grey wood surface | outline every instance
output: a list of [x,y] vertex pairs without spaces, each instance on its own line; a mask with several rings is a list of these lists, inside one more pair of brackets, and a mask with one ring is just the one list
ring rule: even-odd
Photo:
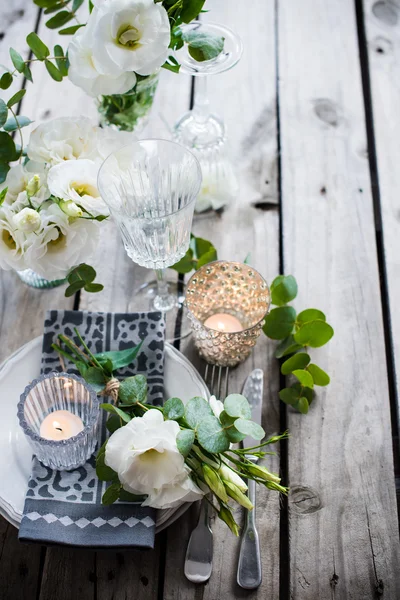
[[[230,391],[239,391],[248,372],[256,366],[263,368],[266,378],[263,424],[269,434],[290,427],[291,439],[273,463],[292,488],[288,506],[271,493],[259,491],[258,525],[261,539],[264,580],[257,592],[244,592],[235,583],[239,544],[219,521],[213,524],[215,544],[214,571],[207,585],[191,585],[182,574],[187,541],[198,516],[196,506],[158,537],[154,552],[99,553],[21,545],[13,527],[0,518],[0,599],[187,600],[249,598],[326,600],[331,599],[400,598],[398,525],[394,481],[392,438],[398,436],[388,391],[397,389],[390,343],[398,350],[397,280],[398,264],[398,134],[399,9],[396,2],[303,0],[254,1],[231,4],[220,0],[208,0],[209,13],[202,18],[232,26],[242,36],[245,49],[240,64],[209,82],[210,98],[214,112],[222,115],[228,127],[229,150],[238,167],[240,190],[236,200],[219,215],[208,213],[195,218],[193,231],[215,243],[221,258],[241,260],[251,251],[253,264],[269,281],[282,269],[297,276],[300,291],[296,307],[316,306],[324,310],[337,333],[330,345],[312,354],[333,378],[330,386],[319,394],[307,417],[285,411],[277,397],[281,379],[273,356],[274,344],[262,337],[248,362],[230,373]],[[75,306],[87,310],[135,310],[134,289],[152,277],[150,272],[134,265],[125,253],[116,228],[109,224],[95,261],[99,279],[107,285],[103,293],[65,300],[63,288],[42,292],[25,287],[14,273],[0,271],[0,361],[41,331],[45,309]],[[70,114],[97,117],[93,102],[67,81],[56,85],[39,65],[34,65],[35,86],[29,86],[21,112],[39,121]],[[187,76],[163,73],[146,136],[168,138],[171,125],[190,106],[191,82]],[[0,6],[5,35],[0,38],[0,63],[6,63],[9,45],[22,50],[26,34],[35,28],[38,11],[29,0],[18,0]],[[375,175],[367,156],[376,144],[383,231],[381,235]],[[50,47],[58,36],[44,27],[42,18],[38,30]],[[180,349],[204,372],[189,340]],[[366,99],[365,73],[370,77],[374,123]],[[384,276],[390,302],[382,301],[380,280]],[[368,45],[361,35],[364,26]]]

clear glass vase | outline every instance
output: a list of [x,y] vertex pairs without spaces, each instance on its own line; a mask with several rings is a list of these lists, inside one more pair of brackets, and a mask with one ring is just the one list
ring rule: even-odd
[[27,270],[17,271],[17,274],[22,281],[29,286],[34,288],[43,289],[50,289],[62,285],[68,280],[62,279],[50,281],[42,277],[36,273],[31,269],[25,269]]
[[132,90],[124,94],[116,95],[100,96],[98,102],[98,110],[100,117],[100,123],[104,126],[110,126],[127,132],[141,131],[147,123],[149,119],[150,110],[152,106],[159,79],[159,74],[158,72],[148,76],[143,76],[137,75],[137,82]]

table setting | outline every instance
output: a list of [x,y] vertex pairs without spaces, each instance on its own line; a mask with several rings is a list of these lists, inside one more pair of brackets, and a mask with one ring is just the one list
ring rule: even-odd
[[[384,212],[375,187],[362,172],[357,159],[350,174],[340,152],[348,117],[319,90],[311,93],[296,70],[296,57],[307,34],[301,7],[291,16],[286,0],[272,8],[257,0],[254,7],[229,8],[218,0],[66,0],[21,0],[21,35],[0,39],[0,292],[1,304],[0,439],[0,598],[120,598],[177,600],[235,598],[363,598],[372,593],[395,600],[400,584],[392,568],[400,554],[396,525],[397,429],[395,338],[386,229],[377,227]],[[351,84],[366,104],[367,147],[372,148],[371,93],[365,73],[376,66],[367,60],[368,2],[359,1],[348,40],[357,32],[363,86],[354,75]],[[341,57],[335,31],[317,10],[316,19]],[[302,130],[302,111],[311,102],[314,120]],[[316,73],[325,59],[315,48],[310,61]],[[298,25],[294,40],[285,32]],[[373,19],[383,22],[379,11],[372,9]]]

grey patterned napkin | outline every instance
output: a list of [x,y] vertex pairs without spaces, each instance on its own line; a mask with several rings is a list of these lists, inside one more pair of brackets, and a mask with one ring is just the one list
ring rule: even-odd
[[[142,508],[139,504],[118,502],[110,506],[101,506],[101,498],[108,484],[97,480],[95,473],[95,457],[93,456],[84,466],[72,471],[54,471],[44,466],[34,457],[19,534],[19,540],[47,544],[57,544],[97,548],[105,547],[120,548],[134,547],[143,548],[154,548],[156,510],[146,507]],[[141,373],[147,376],[149,388],[149,401],[155,404],[161,404],[163,400],[163,374],[165,322],[160,312],[120,314],[52,310],[47,313],[44,328],[42,363],[42,372],[62,371],[57,353],[50,348],[60,332],[75,339],[74,326],[78,329],[93,353],[114,350],[122,350],[133,346],[144,340],[141,350],[135,361],[135,371],[128,367],[117,372],[120,377]],[[104,440],[107,434],[105,424],[107,416],[103,412],[100,445]],[[74,372],[74,365],[68,364],[68,371]]]

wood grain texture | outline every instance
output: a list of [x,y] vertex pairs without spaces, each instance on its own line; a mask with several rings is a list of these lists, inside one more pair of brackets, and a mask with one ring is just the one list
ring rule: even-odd
[[289,411],[289,425],[292,435],[289,445],[289,472],[291,489],[290,520],[291,598],[305,600],[385,597],[394,600],[400,596],[398,571],[399,548],[387,379],[374,224],[354,6],[345,0],[327,4],[321,0],[306,0],[300,4],[292,0],[279,2],[278,26],[279,46],[279,84],[282,168],[284,268],[298,278],[300,291],[296,306],[300,308],[315,305],[325,311],[335,330],[335,339],[325,348],[311,353],[333,378],[327,391],[320,391],[307,417]]
[[[209,78],[209,94],[212,111],[223,116],[227,129],[228,140],[227,147],[235,163],[240,181],[240,190],[234,202],[226,208],[220,217],[212,213],[196,216],[194,222],[194,233],[215,243],[220,258],[242,261],[251,251],[251,263],[270,282],[279,270],[279,224],[276,162],[277,156],[275,97],[274,4],[261,1],[253,2],[251,10],[243,3],[236,4],[234,11],[221,0],[210,0],[208,4],[209,13],[203,19],[225,24],[239,32],[244,44],[244,54],[239,64],[231,71]],[[189,515],[185,524],[183,519],[168,529],[168,549],[165,578],[164,600],[215,600],[225,598],[279,598],[279,498],[277,494],[259,489],[257,493],[257,524],[259,531],[262,558],[263,582],[258,590],[251,592],[242,590],[236,583],[237,569],[240,542],[218,518],[213,522],[214,546],[213,574],[206,585],[195,585],[184,579],[183,568],[187,544],[198,514]],[[268,434],[279,431],[279,409],[278,400],[279,378],[277,364],[273,357],[273,345],[262,335],[252,354],[244,364],[231,371],[229,378],[229,392],[240,392],[246,377],[254,367],[262,368],[265,376],[265,390],[263,414],[263,425]],[[180,347],[203,374],[204,369],[191,342],[184,341]],[[266,462],[273,470],[279,471],[279,458],[275,457]],[[241,523],[244,515],[239,508],[235,514]],[[262,61],[254,60],[255,55],[264,56]],[[255,203],[263,208],[256,210]]]
[[81,600],[93,600],[97,597],[95,596],[96,580],[96,556],[95,552],[76,549],[61,548],[48,548],[46,554],[40,590],[39,600],[70,600],[74,598]]
[[[32,546],[20,543],[17,538],[15,527],[8,525],[2,552],[0,547],[0,600],[24,600],[28,598],[36,598],[39,582],[41,551],[40,546]],[[0,533],[3,526],[0,524]]]

